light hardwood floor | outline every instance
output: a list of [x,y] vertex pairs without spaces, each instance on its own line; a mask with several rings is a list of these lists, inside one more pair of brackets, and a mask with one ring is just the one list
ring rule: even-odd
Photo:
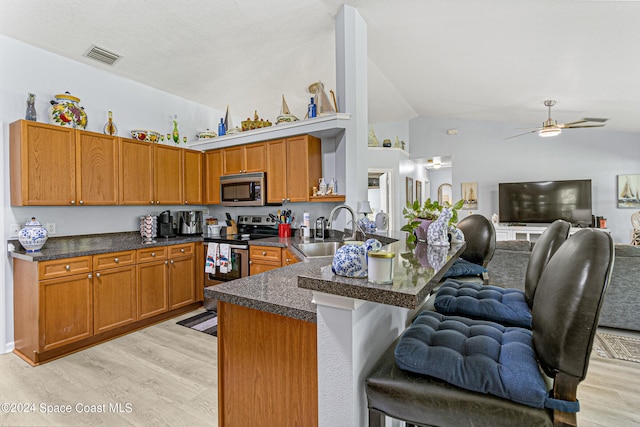
[[[0,355],[0,402],[35,404],[35,413],[8,413],[0,410],[0,426],[90,426],[97,425],[120,426],[217,426],[217,377],[216,338],[175,324],[178,320],[197,314],[192,312],[35,368],[31,367],[13,354]],[[637,403],[640,399],[640,364],[604,358],[595,354],[591,357],[588,377],[580,386],[578,392],[581,408],[578,418],[580,427],[640,426],[640,413],[637,409]],[[41,405],[71,405],[71,412],[46,414],[41,412]],[[106,413],[90,413],[78,411],[77,404],[83,405],[80,409],[97,409],[105,405]],[[111,405],[120,404],[123,412],[109,412]],[[131,411],[127,413],[127,404],[131,405]]]

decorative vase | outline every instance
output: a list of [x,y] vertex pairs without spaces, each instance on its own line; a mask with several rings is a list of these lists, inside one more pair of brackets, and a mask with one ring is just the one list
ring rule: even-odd
[[25,116],[25,120],[36,121],[36,117],[37,115],[35,107],[35,94],[31,93],[28,94],[26,113]]
[[415,229],[414,233],[419,242],[426,242],[427,240],[427,232],[429,227],[433,221],[434,220],[425,219],[421,218],[417,218],[415,219],[421,221],[421,224]]
[[19,231],[18,238],[20,243],[28,253],[38,251],[43,247],[46,242],[48,237],[48,233],[45,227],[44,227],[37,221],[35,217],[32,217],[32,219],[26,223],[24,228]]
[[174,142],[174,143],[179,144],[179,132],[178,127],[177,116],[175,116],[175,118],[173,121],[173,125],[174,125],[172,134],[172,138]]
[[56,94],[54,100],[50,101],[51,105],[49,112],[49,119],[50,123],[62,126],[75,128],[86,129],[88,118],[86,113],[83,108],[79,105],[80,99],[69,94],[69,92],[65,92],[65,94]]
[[108,135],[113,136],[117,135],[117,128],[114,122],[113,121],[112,115],[112,111],[108,111],[108,120],[103,129],[104,134]]
[[332,270],[334,274],[347,277],[365,278],[368,274],[368,260],[367,255],[370,250],[379,250],[382,246],[381,242],[376,239],[369,239],[365,242],[357,241],[349,241],[339,248],[334,256],[332,263]]

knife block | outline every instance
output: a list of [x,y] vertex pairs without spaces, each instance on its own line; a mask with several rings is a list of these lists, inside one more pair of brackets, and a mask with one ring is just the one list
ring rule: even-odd
[[226,234],[228,235],[232,235],[237,234],[237,228],[236,221],[234,220],[227,220]]

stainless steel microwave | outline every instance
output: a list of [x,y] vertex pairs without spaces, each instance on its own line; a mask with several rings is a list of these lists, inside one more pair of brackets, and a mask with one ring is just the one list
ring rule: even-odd
[[221,176],[220,183],[221,205],[226,206],[263,206],[266,202],[266,174],[263,172],[258,172],[254,173],[250,173]]

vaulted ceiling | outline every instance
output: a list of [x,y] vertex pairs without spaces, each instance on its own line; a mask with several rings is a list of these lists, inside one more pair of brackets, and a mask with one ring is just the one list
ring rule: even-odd
[[[514,122],[539,127],[547,117],[544,99],[558,100],[551,116],[560,122],[574,121],[584,116],[610,118],[605,129],[640,132],[640,81],[639,75],[640,1],[536,0],[352,0],[347,3],[357,8],[368,27],[368,47],[369,123],[401,121],[419,116]],[[147,1],[105,0],[98,2],[70,0],[61,3],[44,0],[13,1],[1,0],[0,33],[19,40],[222,111],[229,105],[233,116],[252,116],[255,109],[261,117],[273,120],[278,114],[283,93],[292,112],[300,117],[305,115],[309,85],[321,79],[328,89],[335,89],[335,16],[344,1],[336,0],[161,0]],[[111,67],[82,55],[94,44],[123,56]]]

